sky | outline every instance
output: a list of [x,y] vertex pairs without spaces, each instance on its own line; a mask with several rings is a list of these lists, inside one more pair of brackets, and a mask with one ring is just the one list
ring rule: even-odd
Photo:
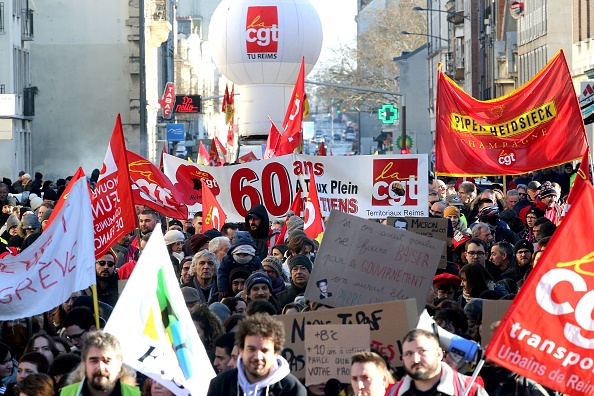
[[351,42],[356,37],[356,23],[354,19],[357,12],[357,0],[310,0],[320,16],[322,23],[324,38],[322,51],[317,64],[318,65],[329,59],[333,56],[331,49],[339,47],[339,44],[346,44]]

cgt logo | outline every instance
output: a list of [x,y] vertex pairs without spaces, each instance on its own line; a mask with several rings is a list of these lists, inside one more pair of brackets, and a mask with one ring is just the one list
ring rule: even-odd
[[506,165],[508,166],[515,162],[516,160],[516,155],[514,151],[508,149],[508,151],[507,152],[504,148],[499,154],[498,159],[498,163],[502,165]]
[[418,205],[418,159],[401,159],[393,160],[373,160],[373,186],[372,205],[377,206],[387,206]]
[[276,6],[255,6],[248,7],[246,23],[246,41],[247,53],[276,53],[278,50],[279,32],[278,25],[278,11]]

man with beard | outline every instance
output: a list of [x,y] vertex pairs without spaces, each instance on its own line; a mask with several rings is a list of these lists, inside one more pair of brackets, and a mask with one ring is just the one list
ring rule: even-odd
[[272,235],[270,233],[270,226],[268,213],[265,207],[260,204],[255,204],[245,216],[245,226],[249,234],[252,238],[256,247],[256,255],[262,260],[268,256],[269,242]]
[[[404,337],[402,348],[402,360],[407,374],[390,394],[399,395],[439,395],[460,396],[464,394],[470,382],[470,378],[454,370],[442,361],[444,354],[440,346],[437,336],[432,332],[420,329],[414,329]],[[487,392],[479,385],[474,383],[469,395],[488,396]]]
[[118,275],[115,271],[115,257],[111,251],[108,251],[101,257],[95,263],[98,300],[114,307],[119,297],[118,290]]
[[109,396],[113,395],[132,396],[140,396],[140,391],[138,387],[134,386],[135,380],[122,369],[122,354],[119,341],[113,335],[100,331],[95,331],[88,334],[82,350],[81,359],[84,370],[85,378],[82,383],[80,382],[64,387],[60,393],[61,396],[73,396],[78,394],[96,396]]
[[518,242],[514,247],[514,249],[516,260],[516,268],[518,273],[521,278],[524,278],[531,268],[531,264],[532,256],[534,252],[534,245],[529,240],[523,239]]
[[251,395],[304,396],[308,393],[305,387],[291,374],[288,362],[280,355],[285,339],[284,325],[269,315],[258,313],[239,321],[239,328],[236,334],[236,344],[239,348],[240,355],[237,359],[237,367],[223,372],[211,380],[207,396],[225,395],[230,396]]

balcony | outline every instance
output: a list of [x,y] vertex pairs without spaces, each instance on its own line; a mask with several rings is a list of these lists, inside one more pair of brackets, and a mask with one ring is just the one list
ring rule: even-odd
[[32,41],[34,38],[33,12],[32,9],[22,10],[21,27],[21,41]]
[[163,42],[167,40],[169,33],[172,29],[172,25],[169,20],[170,14],[170,0],[150,0],[148,3],[148,10],[149,20],[147,21],[150,29],[150,37],[148,41],[150,45],[156,48],[160,46]]

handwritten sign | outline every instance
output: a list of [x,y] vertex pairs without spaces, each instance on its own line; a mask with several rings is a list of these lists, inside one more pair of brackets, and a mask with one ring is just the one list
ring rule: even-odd
[[483,302],[483,310],[481,332],[481,344],[486,347],[493,335],[494,331],[491,327],[495,322],[502,320],[504,316],[511,304],[512,300],[485,300]]
[[388,361],[394,366],[401,366],[400,353],[398,343],[408,331],[414,328],[418,321],[418,316],[415,299],[395,301],[382,303],[332,309],[276,316],[275,318],[284,324],[286,337],[284,347],[281,354],[289,363],[292,374],[300,378],[305,378],[307,365],[305,353],[305,329],[312,325],[332,324],[347,325],[358,325],[365,324],[370,328],[371,340],[370,346],[386,356]]
[[440,240],[445,242],[444,249],[442,253],[438,268],[446,268],[447,260],[446,250],[448,239],[447,235],[448,225],[448,220],[444,218],[411,217],[410,217],[387,217],[387,224],[396,228],[408,230],[417,234]]
[[305,294],[306,299],[335,307],[349,306],[412,298],[416,298],[419,314],[424,309],[425,301],[444,247],[444,242],[333,210],[327,223],[325,235],[317,255],[313,269]]
[[350,383],[350,359],[356,352],[370,351],[370,327],[366,325],[312,325],[305,328],[305,344],[307,368],[306,373],[306,386],[324,383],[333,377],[341,382]]
[[53,308],[67,300],[72,292],[84,289],[96,282],[93,242],[93,221],[89,193],[85,178],[74,181],[67,200],[55,215],[51,224],[32,245],[16,256],[7,256],[0,261],[0,320],[9,320],[37,315]]

